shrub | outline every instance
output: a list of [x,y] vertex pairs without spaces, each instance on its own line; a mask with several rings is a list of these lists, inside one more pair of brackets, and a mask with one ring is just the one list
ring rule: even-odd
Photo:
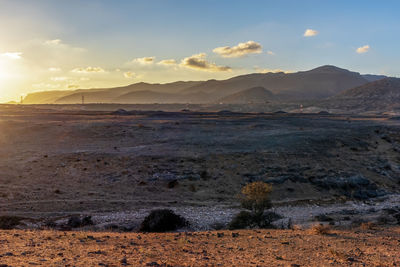
[[265,209],[269,209],[271,207],[271,203],[269,197],[272,190],[272,186],[266,183],[260,181],[258,182],[253,182],[248,184],[242,188],[240,198],[242,207],[251,211],[256,214],[262,214]]
[[271,224],[274,220],[281,218],[277,213],[271,212],[264,214],[264,210],[271,208],[271,203],[269,199],[269,196],[273,186],[263,182],[252,182],[243,187],[239,196],[240,201],[243,208],[250,210],[251,211],[242,211],[234,217],[229,225],[229,229],[254,228],[254,227],[263,228],[274,228]]
[[363,222],[365,223],[361,223],[360,228],[363,230],[375,230],[376,228],[376,224],[372,222]]
[[250,212],[246,211],[242,211],[236,215],[229,224],[229,226],[228,226],[230,230],[239,229],[252,228],[253,226],[253,216]]
[[7,230],[13,229],[16,226],[20,224],[21,220],[23,220],[23,218],[15,216],[0,216],[0,229]]
[[228,227],[231,230],[237,229],[254,228],[275,228],[272,224],[272,222],[277,220],[281,218],[281,216],[273,212],[269,212],[261,214],[256,214],[246,211],[241,211],[240,213],[235,216],[229,224]]
[[157,209],[159,210],[154,210],[147,216],[145,218],[140,227],[140,231],[147,232],[162,232],[173,231],[181,227],[188,225],[188,222],[182,216],[175,214],[172,210],[166,209]]
[[69,218],[67,224],[68,227],[75,228],[91,225],[93,225],[93,220],[92,222],[91,216],[86,216],[81,219],[77,216],[73,216]]
[[314,225],[311,229],[311,231],[315,234],[321,235],[325,235],[330,234],[330,230],[331,230],[330,226],[321,224],[316,224],[318,225]]

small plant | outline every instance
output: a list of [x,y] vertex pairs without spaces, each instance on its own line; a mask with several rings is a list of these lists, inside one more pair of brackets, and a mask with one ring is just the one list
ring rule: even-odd
[[239,197],[241,204],[241,206],[250,211],[242,211],[234,217],[229,225],[229,229],[238,229],[259,227],[260,228],[273,228],[270,222],[281,218],[279,215],[273,212],[264,213],[265,209],[268,209],[272,207],[269,197],[272,190],[272,186],[266,183],[262,182],[254,182],[248,184],[242,188],[241,193]]
[[311,229],[311,231],[315,234],[322,235],[326,235],[330,234],[330,231],[331,229],[329,225],[317,224],[318,225],[314,225]]
[[361,223],[360,228],[363,230],[375,230],[376,228],[376,224],[372,222],[363,222],[365,223]]
[[260,181],[258,182],[253,182],[248,184],[242,188],[240,198],[242,207],[246,209],[250,210],[255,214],[263,214],[264,210],[272,207],[269,197],[272,190],[272,186],[266,183]]
[[140,227],[140,231],[145,232],[164,232],[177,230],[179,228],[188,225],[188,222],[182,216],[175,214],[172,210],[166,209],[157,209],[159,210],[154,210],[145,218]]

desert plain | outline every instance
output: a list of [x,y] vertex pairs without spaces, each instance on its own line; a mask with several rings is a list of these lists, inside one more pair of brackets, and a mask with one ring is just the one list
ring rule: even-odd
[[[254,112],[244,113],[221,110],[191,110],[167,105],[163,111],[153,111],[154,107],[125,106],[123,110],[115,105],[58,105],[1,105],[0,113],[0,214],[20,218],[14,229],[0,232],[0,262],[15,267],[23,260],[26,265],[71,266],[118,266],[126,264],[156,266],[213,266],[218,265],[245,266],[329,266],[334,265],[375,266],[399,266],[399,225],[400,151],[400,118],[389,114],[365,115],[319,113]],[[252,181],[262,181],[272,184],[272,210],[283,217],[274,222],[275,228],[287,230],[239,230],[239,236],[232,237],[232,232],[225,230],[232,217],[241,210],[237,196],[243,186]],[[187,219],[190,225],[176,233],[158,234],[127,233],[137,231],[142,219],[154,208],[170,208]],[[65,227],[70,216],[90,216],[94,224],[77,229]],[[325,235],[312,234],[309,229],[318,223],[329,224],[333,232]],[[367,223],[377,226],[363,231],[360,226]]]

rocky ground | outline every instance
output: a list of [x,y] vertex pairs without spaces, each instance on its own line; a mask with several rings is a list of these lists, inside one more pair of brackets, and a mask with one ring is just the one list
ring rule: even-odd
[[30,266],[34,265],[49,266],[226,266],[289,266],[293,267],[302,266],[400,266],[399,246],[400,242],[400,227],[387,228],[336,230],[331,230],[323,234],[319,234],[311,230],[255,230],[196,232],[156,234],[118,233],[73,232],[18,230],[0,231],[0,266]]
[[[77,106],[0,106],[0,213],[4,215],[16,215],[33,220],[32,225],[39,225],[49,220],[62,220],[71,215],[91,215],[99,225],[131,222],[132,227],[153,207],[169,207],[190,217],[200,214],[202,218],[215,218],[206,220],[208,225],[192,220],[198,229],[211,229],[210,224],[228,221],[238,210],[237,194],[245,183],[261,180],[273,184],[272,200],[276,208],[281,207],[282,213],[293,214],[302,208],[307,211],[315,205],[322,207],[319,213],[327,213],[339,203],[356,203],[351,209],[360,209],[373,214],[374,203],[389,201],[396,216],[398,207],[390,199],[396,198],[400,187],[400,123],[396,117],[378,115],[368,116],[317,114],[202,112],[172,112],[169,104],[167,112],[142,111],[132,112],[92,111],[93,107]],[[376,208],[375,216],[381,215],[382,209]],[[371,207],[362,209],[364,202]],[[395,222],[395,217],[391,216],[388,220]]]

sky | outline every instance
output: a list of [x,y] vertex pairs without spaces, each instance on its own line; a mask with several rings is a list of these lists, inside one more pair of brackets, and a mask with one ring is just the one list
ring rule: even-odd
[[333,65],[362,73],[381,74],[400,77],[400,15],[400,1],[343,1],[339,0],[331,1],[271,1],[207,0],[197,1],[175,0],[67,0],[0,0],[0,102],[15,100],[31,92],[50,90],[71,90],[79,88],[97,88],[121,86],[139,82],[165,83],[180,80],[224,79],[243,74],[258,72],[292,72],[311,69],[323,65]]

